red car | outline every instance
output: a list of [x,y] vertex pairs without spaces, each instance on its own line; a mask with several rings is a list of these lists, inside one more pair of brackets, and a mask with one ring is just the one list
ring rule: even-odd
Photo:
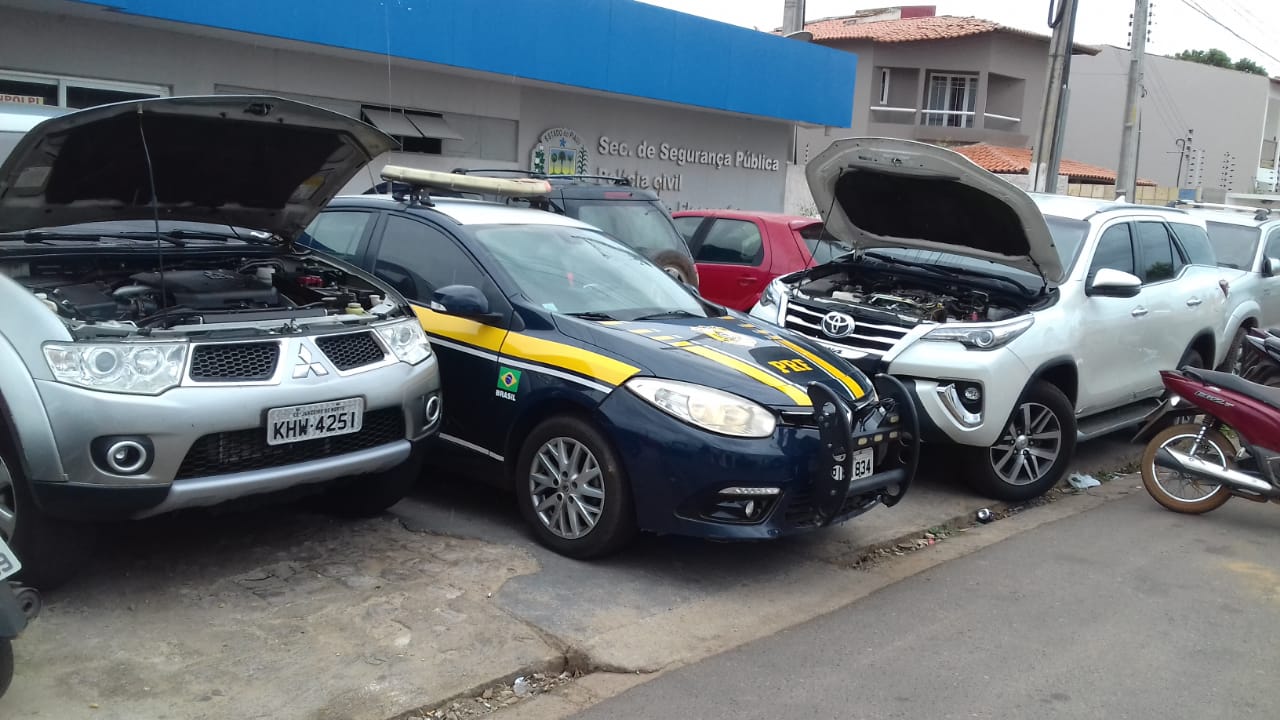
[[687,210],[673,213],[675,224],[685,238],[694,257],[700,279],[699,293],[708,300],[745,312],[751,310],[773,278],[826,262],[853,249],[825,233],[821,219],[773,213],[729,210]]

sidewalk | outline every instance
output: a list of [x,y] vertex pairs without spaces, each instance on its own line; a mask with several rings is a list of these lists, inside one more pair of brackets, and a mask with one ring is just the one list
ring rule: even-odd
[[[242,513],[202,513],[119,526],[103,545],[93,570],[49,598],[44,613],[15,645],[18,674],[8,696],[0,701],[0,717],[16,719],[255,718],[384,720],[521,674],[564,667],[646,673],[759,638],[845,604],[864,572],[850,567],[870,549],[895,543],[993,504],[968,494],[960,485],[925,476],[898,508],[879,508],[841,527],[780,542],[726,545],[675,538],[645,537],[631,550],[603,562],[579,563],[548,552],[529,539],[509,498],[496,492],[447,484],[428,487],[383,518],[349,524],[279,506]],[[1076,468],[1088,471],[1117,466],[1136,456],[1139,448],[1104,440],[1085,445]]]

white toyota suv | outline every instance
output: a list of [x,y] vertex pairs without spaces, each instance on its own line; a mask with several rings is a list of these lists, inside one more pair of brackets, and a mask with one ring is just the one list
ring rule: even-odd
[[976,489],[990,497],[1014,501],[1039,496],[1061,480],[1077,442],[1138,423],[1163,394],[1157,371],[1184,365],[1211,367],[1223,361],[1229,270],[1218,267],[1202,220],[1179,210],[1048,195],[1032,196],[949,150],[912,141],[881,138],[840,139],[807,165],[807,180],[830,233],[855,249],[829,263],[779,278],[770,285],[751,315],[807,335],[868,371],[887,371],[904,381],[917,399],[924,439],[958,444],[969,457],[963,467]]

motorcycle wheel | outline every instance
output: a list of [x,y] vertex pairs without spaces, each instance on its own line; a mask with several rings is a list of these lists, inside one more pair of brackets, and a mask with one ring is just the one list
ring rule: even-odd
[[[1159,449],[1166,447],[1188,454],[1202,428],[1200,424],[1179,424],[1161,431],[1148,443],[1142,459],[1141,472],[1144,487],[1156,502],[1168,510],[1186,514],[1203,514],[1218,508],[1231,498],[1231,490],[1224,485],[1207,481],[1156,465],[1155,456]],[[1193,457],[1228,469],[1234,468],[1235,446],[1217,430],[1208,430]]]
[[6,639],[0,639],[0,699],[4,696],[11,683],[14,673],[14,658],[11,640]]

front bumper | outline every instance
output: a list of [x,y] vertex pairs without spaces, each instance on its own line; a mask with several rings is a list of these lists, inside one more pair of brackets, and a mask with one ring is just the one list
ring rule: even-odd
[[[920,442],[915,410],[903,385],[891,377],[880,375],[875,380],[880,402],[854,410],[820,385],[809,390],[817,408],[791,408],[782,413],[784,420],[770,438],[750,439],[716,435],[679,422],[627,391],[613,392],[600,407],[601,421],[610,433],[632,487],[638,524],[646,531],[727,540],[769,539],[823,527],[850,519],[882,503],[891,507],[901,499],[915,476]],[[874,474],[854,480],[855,454],[869,450],[874,459]]]
[[[137,517],[187,507],[212,505],[236,498],[389,469],[409,458],[415,443],[439,430],[439,417],[427,423],[426,402],[441,391],[435,359],[412,366],[400,362],[350,377],[330,376],[266,387],[178,387],[157,397],[104,393],[49,381],[36,382],[62,462],[63,478],[31,478],[36,501],[49,513],[70,519],[91,520]],[[364,399],[364,428],[356,433],[281,445],[266,443],[267,409],[355,397]],[[143,439],[152,456],[144,471],[125,476],[105,469],[101,449],[103,437]]]

